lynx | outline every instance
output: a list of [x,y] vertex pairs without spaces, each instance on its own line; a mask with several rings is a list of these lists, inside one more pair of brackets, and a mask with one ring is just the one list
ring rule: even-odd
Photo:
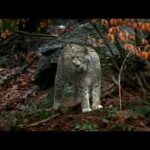
[[53,104],[54,109],[58,109],[61,104],[62,96],[64,87],[67,82],[72,81],[73,81],[75,87],[74,104],[77,104],[81,102],[82,112],[89,112],[89,111],[98,109],[102,108],[102,105],[100,105],[100,101],[101,83],[101,69],[99,57],[95,50],[89,47],[84,47],[80,45],[74,44],[67,44],[60,55],[58,60],[57,69],[55,80],[55,89],[54,102],[54,106]]

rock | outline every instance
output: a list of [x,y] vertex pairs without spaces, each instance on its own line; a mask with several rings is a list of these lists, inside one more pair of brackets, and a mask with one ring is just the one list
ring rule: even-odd
[[91,44],[88,39],[89,35],[91,37],[97,38],[98,39],[99,37],[97,33],[93,27],[92,27],[90,23],[84,23],[86,24],[82,24],[73,29],[72,31],[66,32],[60,36],[56,39],[55,40],[51,40],[51,41],[45,44],[40,47],[39,48],[39,52],[44,53],[42,54],[47,53],[47,56],[53,54],[51,53],[55,53],[58,49],[63,49],[64,46],[69,43],[76,43],[80,44],[84,46],[85,45],[91,45]]

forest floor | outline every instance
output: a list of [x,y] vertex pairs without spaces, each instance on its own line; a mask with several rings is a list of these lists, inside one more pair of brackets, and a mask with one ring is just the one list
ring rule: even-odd
[[150,96],[148,93],[144,93],[140,91],[135,91],[132,89],[127,89],[122,94],[122,111],[119,110],[119,99],[117,91],[113,93],[106,97],[102,98],[101,102],[104,107],[103,109],[98,110],[86,113],[80,113],[80,105],[73,106],[73,91],[71,86],[66,87],[64,91],[64,104],[60,110],[54,112],[51,108],[53,101],[53,96],[50,89],[43,91],[38,89],[34,84],[33,80],[36,69],[36,62],[27,68],[27,70],[13,78],[9,80],[3,84],[2,81],[12,75],[19,66],[11,69],[5,68],[0,68],[0,77],[1,81],[0,90],[0,131],[11,131],[9,130],[18,131],[150,131]]

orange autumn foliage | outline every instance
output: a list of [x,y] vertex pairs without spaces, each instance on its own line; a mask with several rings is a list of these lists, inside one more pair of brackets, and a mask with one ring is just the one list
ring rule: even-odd
[[[140,48],[136,48],[136,47],[134,47],[132,44],[125,44],[125,50],[131,51],[135,55],[138,57],[145,59],[145,60],[150,60],[150,49],[149,49],[149,51],[141,51]],[[150,47],[149,48],[150,48]]]
[[150,61],[150,46],[147,40],[145,39],[141,39],[141,44],[142,48],[144,45],[144,51],[140,51],[142,50],[138,47],[132,46],[134,45],[130,44],[126,43],[130,40],[134,41],[135,39],[135,35],[133,35],[129,34],[129,32],[125,30],[124,31],[120,29],[119,25],[125,25],[134,29],[141,30],[139,31],[146,32],[150,32],[150,23],[146,22],[137,22],[137,20],[135,19],[101,19],[101,21],[100,23],[105,26],[109,27],[107,37],[110,41],[112,43],[114,43],[115,39],[115,36],[117,36],[120,41],[125,43],[125,50],[131,51],[132,53],[138,57],[148,60],[149,59]]
[[148,21],[147,23],[143,22],[136,22],[135,19],[107,19],[109,20],[105,19],[101,19],[100,23],[103,25],[108,27],[109,24],[111,28],[112,25],[114,27],[120,25],[125,25],[129,27],[133,27],[132,28],[140,30],[144,32],[150,32],[150,24]]
[[115,39],[115,38],[114,34],[108,33],[107,38],[112,42],[110,43],[114,43]]

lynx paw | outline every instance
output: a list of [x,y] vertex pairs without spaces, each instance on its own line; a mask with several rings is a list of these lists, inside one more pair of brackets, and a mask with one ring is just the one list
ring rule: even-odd
[[92,110],[95,110],[103,108],[103,106],[101,105],[95,105],[97,106],[92,106]]
[[83,107],[82,112],[90,112],[91,110],[91,108],[84,108]]

